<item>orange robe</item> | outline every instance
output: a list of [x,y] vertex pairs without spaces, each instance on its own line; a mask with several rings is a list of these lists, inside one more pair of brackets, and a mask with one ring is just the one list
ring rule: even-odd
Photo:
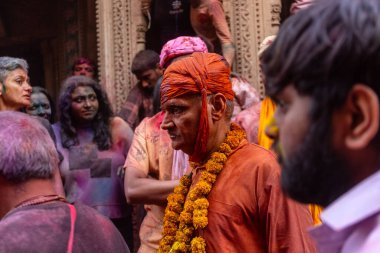
[[[280,169],[275,157],[271,152],[244,140],[237,149],[229,157],[224,167],[212,189],[208,197],[209,203],[208,226],[203,230],[197,232],[204,237],[206,241],[207,253],[232,252],[251,252],[260,253],[269,252],[273,253],[284,252],[294,253],[299,252],[306,253],[315,252],[315,248],[307,233],[306,229],[314,225],[307,205],[301,205],[286,197],[281,191],[279,178],[280,174]],[[201,171],[204,167],[193,169],[193,185],[199,181]]]

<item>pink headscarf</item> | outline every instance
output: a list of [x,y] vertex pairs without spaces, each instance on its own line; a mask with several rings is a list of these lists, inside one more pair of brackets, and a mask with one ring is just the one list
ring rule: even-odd
[[307,7],[313,3],[315,1],[313,0],[297,0],[291,5],[290,12],[293,15],[297,12]]
[[199,37],[181,36],[167,42],[163,47],[161,51],[160,58],[160,66],[164,68],[168,61],[176,57],[183,55],[190,54],[196,52],[202,52],[206,53],[208,52],[207,47],[203,40],[202,41]]

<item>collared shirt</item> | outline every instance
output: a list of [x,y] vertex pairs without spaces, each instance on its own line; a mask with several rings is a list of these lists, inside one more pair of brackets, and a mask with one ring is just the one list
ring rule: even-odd
[[310,231],[311,235],[316,241],[319,248],[319,252],[328,253],[333,253],[337,252],[346,253],[380,253],[380,171],[379,171],[361,182],[345,194],[329,205],[321,215],[323,223],[324,224]]
[[153,116],[153,91],[149,93],[144,91],[139,82],[138,84],[133,87],[129,93],[125,103],[122,106],[120,111],[118,115],[129,124],[132,129],[135,129],[144,118]]

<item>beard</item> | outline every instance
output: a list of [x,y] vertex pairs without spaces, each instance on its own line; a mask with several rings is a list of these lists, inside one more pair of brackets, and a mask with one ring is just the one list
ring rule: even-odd
[[332,141],[332,135],[330,127],[330,120],[321,120],[315,122],[306,135],[305,140],[294,153],[285,158],[280,156],[279,162],[282,166],[281,177],[281,183],[283,191],[292,198],[297,201],[308,204],[311,203],[320,205],[325,207],[332,202],[349,189],[350,178],[347,169],[349,165],[339,152],[333,148]]

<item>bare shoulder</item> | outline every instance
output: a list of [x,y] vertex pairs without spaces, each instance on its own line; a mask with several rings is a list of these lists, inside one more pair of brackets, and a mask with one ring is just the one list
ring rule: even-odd
[[112,134],[114,138],[117,137],[128,136],[131,134],[133,134],[133,130],[131,128],[122,118],[116,116],[112,118],[110,122],[110,129]]

